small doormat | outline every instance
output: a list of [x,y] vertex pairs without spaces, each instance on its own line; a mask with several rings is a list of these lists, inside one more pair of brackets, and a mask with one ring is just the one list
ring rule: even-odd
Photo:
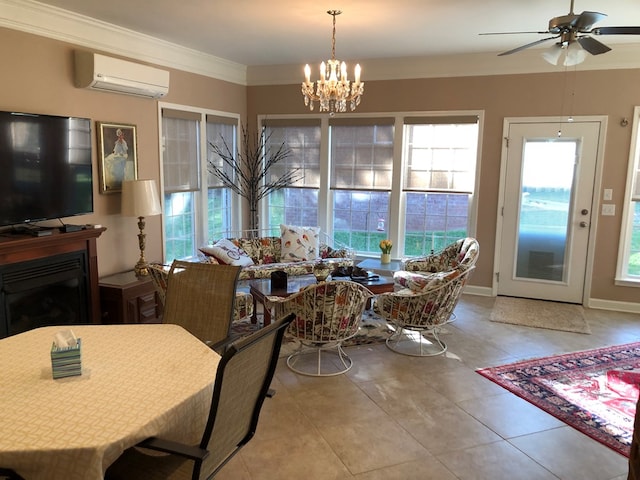
[[478,373],[615,451],[628,457],[633,433],[633,426],[640,379],[640,342],[535,359],[490,368],[478,369]]
[[586,320],[583,307],[579,305],[520,298],[497,296],[490,317],[490,321],[530,327],[540,328],[587,334],[592,333]]

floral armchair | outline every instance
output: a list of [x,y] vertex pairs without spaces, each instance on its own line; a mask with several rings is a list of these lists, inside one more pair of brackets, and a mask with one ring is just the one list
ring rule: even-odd
[[441,252],[421,257],[416,257],[405,260],[403,270],[408,271],[417,271],[430,273],[448,271],[456,269],[465,270],[475,265],[479,254],[479,243],[475,238],[467,237],[458,240],[444,248]]
[[[394,292],[384,293],[377,297],[373,310],[396,327],[394,333],[387,339],[386,344],[392,350],[409,356],[433,356],[446,352],[447,346],[439,337],[440,328],[450,321],[453,313],[463,289],[475,267],[474,265],[465,269],[454,269],[448,271],[414,275],[414,280],[405,284],[410,286]],[[405,274],[410,272],[395,272]]]
[[[267,308],[273,308],[275,317],[279,318],[294,312],[296,317],[289,327],[288,333],[300,340],[300,347],[287,358],[287,365],[294,371],[301,374],[315,376],[332,376],[346,372],[352,367],[352,361],[342,349],[342,342],[357,334],[365,306],[372,295],[368,289],[354,281],[332,281],[313,284],[288,297],[268,297]],[[323,358],[325,353],[337,354],[338,361],[334,362]]]

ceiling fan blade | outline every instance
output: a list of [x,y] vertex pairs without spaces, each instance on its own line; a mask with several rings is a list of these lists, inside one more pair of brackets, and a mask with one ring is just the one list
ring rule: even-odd
[[640,26],[622,26],[620,27],[601,27],[594,29],[591,33],[598,35],[640,35]]
[[503,35],[522,34],[548,34],[552,32],[546,31],[518,31],[516,32],[489,32],[479,33],[479,35]]
[[597,55],[605,53],[612,49],[599,41],[591,37],[587,36],[578,38],[577,41],[583,49],[593,55]]
[[587,31],[596,23],[607,17],[607,15],[599,12],[583,11],[577,18],[574,24],[574,26],[578,31],[582,32]]
[[511,54],[515,53],[542,43],[552,39],[558,38],[560,36],[551,36],[553,37],[549,37],[529,43],[508,51],[498,54],[498,56],[510,55]]

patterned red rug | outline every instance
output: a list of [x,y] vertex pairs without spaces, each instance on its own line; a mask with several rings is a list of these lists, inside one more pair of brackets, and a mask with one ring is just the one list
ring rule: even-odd
[[634,418],[640,380],[640,342],[529,360],[496,367],[478,369],[478,373],[617,452],[628,457],[632,437]]

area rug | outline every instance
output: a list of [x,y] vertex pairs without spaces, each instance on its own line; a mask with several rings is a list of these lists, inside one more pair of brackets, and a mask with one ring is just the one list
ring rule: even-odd
[[[343,347],[383,343],[392,332],[386,321],[371,311],[367,311],[363,316],[358,333],[350,339],[343,342]],[[233,323],[232,328],[232,336],[237,337],[249,334],[261,326],[262,319],[262,315],[258,313],[258,324],[252,324],[249,319],[244,319]],[[280,357],[287,356],[297,349],[300,341],[285,333],[280,353]]]
[[640,342],[524,361],[496,367],[478,369],[478,373],[617,452],[628,457],[631,443],[640,376]]
[[586,320],[583,307],[579,305],[511,297],[497,296],[490,317],[490,321],[523,326],[556,330],[587,334],[591,333],[590,328]]

